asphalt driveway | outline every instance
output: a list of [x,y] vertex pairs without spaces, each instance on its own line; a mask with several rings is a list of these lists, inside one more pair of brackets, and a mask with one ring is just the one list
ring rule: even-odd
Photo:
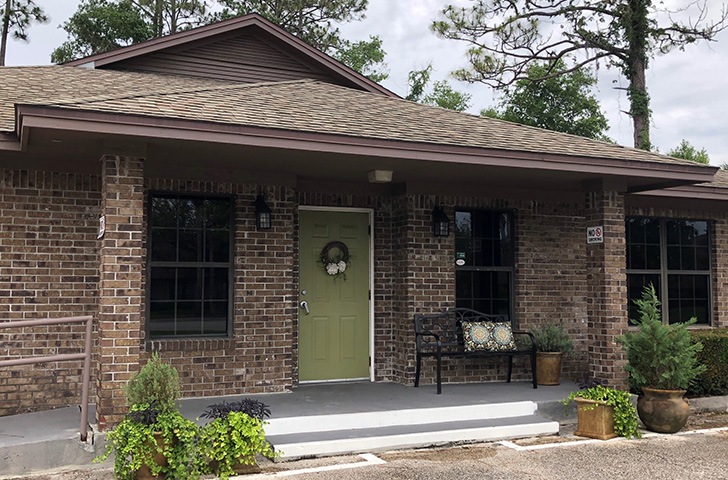
[[[546,440],[531,442],[506,442],[381,453],[368,457],[355,456],[305,460],[280,464],[263,465],[265,474],[240,477],[249,480],[271,479],[284,477],[302,480],[455,480],[468,479],[491,480],[598,480],[603,479],[658,480],[728,479],[728,428],[724,427],[692,433],[669,435],[651,435],[639,440],[614,439],[606,442],[582,440],[573,437],[554,439],[558,443],[550,443]],[[110,480],[114,478],[109,468],[100,469],[48,472],[24,478],[38,480]]]

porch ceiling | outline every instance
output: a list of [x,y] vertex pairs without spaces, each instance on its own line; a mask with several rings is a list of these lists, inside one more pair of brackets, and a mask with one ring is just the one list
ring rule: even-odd
[[122,135],[111,136],[105,133],[34,126],[28,127],[24,133],[23,151],[3,153],[4,165],[17,168],[35,168],[88,173],[98,173],[100,155],[112,153],[138,155],[146,158],[146,174],[151,177],[215,181],[232,181],[296,186],[321,184],[338,185],[345,190],[353,185],[368,186],[367,172],[374,169],[393,170],[393,184],[406,184],[408,189],[436,192],[485,193],[484,189],[495,191],[510,190],[578,193],[593,188],[594,182],[601,181],[621,191],[640,191],[669,186],[695,183],[693,168],[682,177],[675,172],[675,166],[666,171],[626,167],[615,160],[612,166],[586,159],[572,165],[542,161],[538,155],[515,152],[485,152],[438,150],[425,145],[418,150],[399,151],[397,145],[336,151],[318,151],[314,148],[300,148],[293,143],[279,147],[204,141]]

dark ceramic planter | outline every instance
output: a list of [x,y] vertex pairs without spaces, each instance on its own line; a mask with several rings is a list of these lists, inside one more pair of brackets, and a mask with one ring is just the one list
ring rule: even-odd
[[685,390],[664,390],[649,388],[643,388],[643,394],[638,397],[637,408],[640,419],[648,430],[660,433],[676,433],[684,427],[687,421],[689,414],[689,406],[683,397],[686,392]]

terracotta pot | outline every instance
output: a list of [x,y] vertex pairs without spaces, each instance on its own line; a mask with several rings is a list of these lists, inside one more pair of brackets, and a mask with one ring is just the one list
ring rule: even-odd
[[537,384],[542,385],[551,386],[560,384],[560,379],[563,354],[562,352],[537,352],[536,362],[537,378]]
[[643,394],[638,397],[637,408],[640,419],[644,424],[646,428],[652,431],[662,433],[675,433],[682,429],[686,424],[689,414],[689,405],[683,398],[686,390],[663,390],[644,387]]
[[[255,459],[251,462],[245,463],[237,459],[232,466],[234,473],[238,475],[259,473],[262,471]],[[218,473],[219,471],[219,463],[215,460],[210,461],[210,467],[213,472]]]
[[[136,471],[134,476],[135,480],[145,480],[162,479],[167,478],[165,474],[161,473],[158,475],[153,475],[148,465],[143,463],[139,470]],[[157,452],[153,457],[156,464],[160,466],[166,466],[168,462],[166,458],[162,452]],[[155,433],[156,444],[154,448],[161,446],[162,450],[163,451],[169,448],[165,443],[165,441],[161,433]]]
[[251,463],[244,463],[238,460],[233,466],[234,472],[239,475],[244,474],[260,473],[261,469],[254,458]]
[[575,434],[581,436],[603,440],[607,440],[618,436],[614,431],[614,408],[608,405],[604,402],[585,399],[577,397],[575,400],[577,407],[578,425]]

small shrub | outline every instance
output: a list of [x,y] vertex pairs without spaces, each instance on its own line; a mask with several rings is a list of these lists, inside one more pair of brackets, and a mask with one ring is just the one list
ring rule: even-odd
[[147,363],[129,381],[125,389],[127,400],[130,406],[141,404],[153,404],[163,411],[170,411],[176,408],[175,404],[180,395],[179,377],[176,369],[169,364],[162,361],[156,351]]
[[686,390],[693,379],[705,371],[705,366],[699,365],[697,355],[703,348],[701,344],[692,342],[691,335],[687,327],[695,322],[694,318],[685,323],[663,324],[660,315],[660,304],[653,285],[644,287],[642,300],[635,300],[640,316],[640,320],[632,320],[640,329],[635,332],[628,332],[616,339],[627,352],[628,364],[625,368],[629,373],[632,387],[639,391],[644,387],[666,390]]
[[559,324],[550,324],[531,329],[531,332],[534,336],[537,351],[542,352],[558,352],[569,353],[574,351],[573,341],[564,330],[563,326]]
[[698,363],[707,368],[691,382],[688,389],[688,395],[695,396],[713,396],[728,395],[728,328],[702,331],[691,331],[693,342],[698,342],[703,345],[703,349],[698,355]]

